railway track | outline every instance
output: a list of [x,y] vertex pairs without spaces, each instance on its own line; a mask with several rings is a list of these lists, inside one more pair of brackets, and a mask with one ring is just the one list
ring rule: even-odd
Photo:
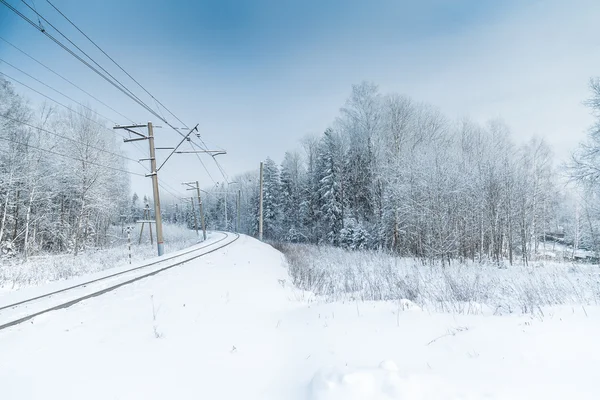
[[[221,232],[224,237],[211,243],[139,266],[57,290],[10,304],[0,306],[0,330],[17,325],[38,316],[49,312],[67,308],[82,301],[110,292],[118,288],[157,274],[228,246],[237,240],[240,235],[236,233]],[[172,260],[168,265],[159,265]]]

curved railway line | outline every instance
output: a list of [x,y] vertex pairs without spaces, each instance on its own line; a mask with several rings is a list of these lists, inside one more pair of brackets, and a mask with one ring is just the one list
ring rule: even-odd
[[[69,307],[80,302],[112,291],[118,288],[157,274],[164,271],[188,262],[223,248],[235,242],[241,236],[236,233],[218,232],[224,234],[224,237],[211,243],[139,266],[57,290],[0,307],[0,330],[19,324],[40,315],[53,311]],[[79,294],[80,290],[86,288],[90,285],[100,284],[111,280],[117,280],[103,287],[89,290]],[[45,301],[56,298],[56,303],[49,306],[45,305],[35,308],[35,303]],[[169,261],[170,260],[177,260],[162,267],[148,271],[143,271],[155,265]],[[16,317],[3,318],[3,314],[11,310],[11,314],[22,309],[24,310],[22,314],[17,313]],[[136,272],[140,273],[125,280],[114,279]]]

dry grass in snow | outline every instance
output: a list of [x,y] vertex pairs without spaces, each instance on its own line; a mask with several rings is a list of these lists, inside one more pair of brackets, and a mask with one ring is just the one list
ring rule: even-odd
[[349,251],[338,248],[299,244],[275,244],[277,248],[285,254],[291,278],[296,286],[329,301],[368,300],[395,300],[406,299],[433,311],[447,311],[465,313],[475,313],[490,312],[500,314],[519,312],[524,313],[542,313],[543,306],[599,304],[600,300],[600,273],[598,266],[562,263],[536,262],[529,265],[499,266],[495,264],[459,263],[446,266],[424,264],[419,260],[400,258],[381,252],[359,251]]

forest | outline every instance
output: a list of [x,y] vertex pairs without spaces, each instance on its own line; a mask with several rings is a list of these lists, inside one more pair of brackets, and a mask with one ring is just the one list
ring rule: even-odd
[[[525,262],[534,259],[550,244],[557,243],[575,250],[598,251],[599,212],[597,203],[600,137],[597,126],[591,127],[588,141],[580,146],[568,163],[557,163],[548,144],[541,137],[517,142],[508,125],[499,119],[481,124],[467,119],[451,120],[435,107],[398,94],[382,94],[375,84],[365,82],[353,86],[351,94],[334,122],[320,135],[306,137],[297,150],[285,152],[280,165],[268,157],[264,162],[263,177],[264,237],[267,241],[324,244],[357,250],[363,249],[384,250],[403,256],[446,262],[454,260]],[[234,229],[256,236],[258,231],[258,170],[233,178],[232,183],[207,190],[207,220],[213,229]],[[597,80],[591,80],[592,99],[587,104],[595,111],[600,111],[600,90]],[[240,194],[238,217],[236,194]]]
[[46,105],[36,109],[5,80],[0,77],[0,249],[3,257],[17,255],[25,258],[34,253],[77,253],[87,247],[103,247],[109,239],[111,226],[119,223],[123,210],[130,208],[129,177],[125,172],[125,161],[117,139],[91,109],[72,110],[64,112]]
[[[263,197],[264,237],[265,241],[331,245],[353,250],[384,250],[394,254],[428,260],[526,263],[538,256],[549,243],[559,243],[571,248],[599,252],[600,213],[597,204],[600,137],[599,126],[591,126],[588,141],[581,144],[569,163],[557,163],[548,144],[541,137],[522,142],[501,119],[480,123],[468,119],[452,120],[435,107],[399,94],[383,94],[374,83],[364,82],[353,87],[337,118],[321,135],[307,135],[295,149],[263,162]],[[109,243],[110,227],[140,219],[144,204],[152,201],[130,193],[127,160],[115,135],[91,109],[82,108],[65,112],[46,106],[35,108],[6,81],[0,78],[0,247],[3,255],[17,255],[26,259],[31,252],[76,253],[86,248],[102,247]],[[258,235],[259,193],[259,168],[202,191],[204,210],[208,229],[237,231],[254,236]],[[162,213],[166,222],[187,224],[192,229],[198,222],[198,207],[175,198],[165,199]],[[600,84],[592,79],[589,105],[593,112],[600,112]]]

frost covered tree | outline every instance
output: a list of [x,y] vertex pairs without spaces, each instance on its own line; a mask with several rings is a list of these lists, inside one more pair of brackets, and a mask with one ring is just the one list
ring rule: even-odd
[[305,153],[306,167],[306,173],[303,181],[300,208],[301,216],[305,234],[309,242],[318,243],[321,235],[320,228],[321,204],[321,200],[318,189],[319,189],[320,179],[318,172],[319,148],[319,139],[313,136],[304,138],[303,145]]
[[[110,166],[123,167],[123,159],[116,156],[118,150],[114,136],[109,136],[102,129],[103,122],[97,119],[94,113],[89,110],[81,108],[77,114],[70,112],[64,115],[57,127],[73,140],[62,142],[62,148],[74,158],[61,159],[61,169],[66,182],[66,188],[70,195],[71,207],[74,213],[71,223],[72,229],[71,237],[73,249],[75,255],[90,240],[94,241],[100,235],[105,234],[110,222],[111,218],[119,213],[117,204],[107,202],[106,198],[117,197],[120,192],[128,193],[127,180],[122,178],[122,173],[105,167]],[[97,151],[98,148],[105,149],[111,152]]]
[[[269,240],[304,241],[317,244],[325,243],[352,249],[384,249],[400,255],[417,257],[429,262],[477,261],[512,262],[520,257],[526,262],[542,252],[547,231],[561,229],[558,214],[561,209],[551,151],[543,141],[536,139],[522,146],[512,143],[509,127],[498,119],[483,124],[468,120],[452,121],[434,107],[397,94],[381,94],[376,85],[364,82],[354,86],[338,117],[324,134],[305,138],[302,142],[302,158],[293,151],[283,155],[280,178],[275,163],[269,160],[265,164],[265,238]],[[245,219],[256,225],[258,212],[258,181],[248,186],[254,191],[242,213]],[[256,227],[248,233],[257,234]]]
[[279,240],[281,237],[281,222],[282,218],[281,209],[282,200],[281,191],[280,173],[277,164],[271,158],[267,158],[264,163],[263,172],[263,234],[265,239],[270,240]]
[[576,241],[580,242],[583,237],[583,245],[600,255],[600,208],[598,199],[600,195],[600,78],[592,78],[590,82],[591,97],[587,100],[587,104],[595,118],[594,124],[589,128],[587,139],[581,143],[572,156],[568,169],[571,178],[579,184],[582,190],[582,198],[578,205],[582,208],[577,210],[578,217],[583,214],[585,222],[577,232]]
[[345,182],[344,186],[353,188],[346,196],[351,216],[358,222],[368,221],[372,222],[377,213],[377,207],[379,203],[379,179],[375,173],[377,162],[374,144],[377,136],[380,132],[381,122],[381,99],[376,85],[364,81],[362,84],[353,86],[351,95],[341,110],[341,115],[337,121],[339,129],[348,140],[348,148],[345,152],[344,158],[345,162],[343,173]]
[[305,240],[302,227],[302,221],[301,208],[303,185],[303,177],[304,173],[301,159],[299,153],[295,152],[286,152],[281,167],[281,211],[282,213],[281,228],[282,239],[292,242],[300,242]]
[[0,78],[0,249],[4,255],[13,254],[26,257],[32,253],[42,251],[76,253],[87,247],[101,247],[108,243],[108,230],[111,224],[119,222],[121,216],[129,213],[129,179],[126,173],[114,169],[125,170],[116,140],[90,110],[81,109],[76,112],[60,113],[51,107],[44,105],[36,109],[31,108],[24,99],[15,92],[10,84]]
[[333,245],[339,245],[340,237],[340,232],[343,227],[343,209],[342,188],[340,172],[341,170],[340,166],[341,162],[339,143],[332,129],[327,129],[324,134],[321,145],[319,169],[319,186],[318,191],[321,201],[321,214],[324,222],[325,234],[325,238],[327,242]]
[[589,129],[587,140],[580,144],[578,149],[573,155],[569,170],[571,177],[581,183],[587,188],[591,188],[600,184],[600,78],[595,78],[590,81],[590,87],[592,92],[592,96],[587,103],[596,119],[595,124]]
[[[139,196],[135,192],[132,196],[128,219],[130,220],[128,221],[134,222],[142,218],[143,214],[143,208],[140,202]],[[176,222],[177,221],[177,217],[176,216],[175,221]]]

